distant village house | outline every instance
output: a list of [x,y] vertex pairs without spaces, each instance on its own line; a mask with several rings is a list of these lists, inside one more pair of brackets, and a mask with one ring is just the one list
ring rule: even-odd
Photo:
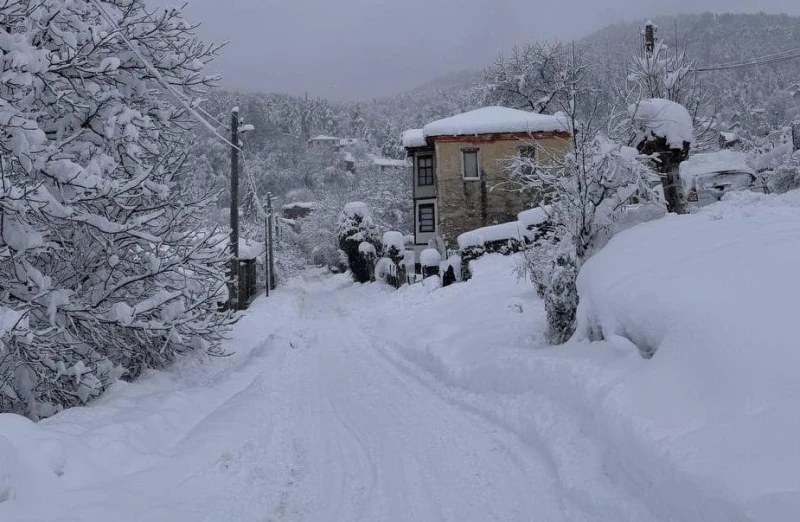
[[403,144],[413,164],[414,234],[417,250],[424,248],[430,240],[441,238],[447,247],[454,248],[456,239],[462,233],[485,226],[517,220],[517,214],[538,202],[537,194],[509,189],[507,163],[509,159],[522,154],[534,156],[540,154],[552,158],[563,156],[571,145],[568,121],[562,115],[546,115],[500,107],[487,107],[429,123],[423,128],[406,131],[403,135]]

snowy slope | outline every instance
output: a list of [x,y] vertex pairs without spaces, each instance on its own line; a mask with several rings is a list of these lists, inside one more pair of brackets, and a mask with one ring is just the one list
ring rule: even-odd
[[635,430],[699,483],[710,485],[737,501],[756,520],[799,520],[800,510],[800,447],[796,437],[800,424],[797,406],[800,395],[800,341],[796,330],[797,301],[800,294],[800,191],[776,197],[739,192],[693,216],[669,217],[636,227],[614,238],[604,250],[586,264],[579,278],[581,335],[621,336],[633,342],[644,352],[656,354],[639,371],[619,383],[617,406],[627,418],[636,419]]

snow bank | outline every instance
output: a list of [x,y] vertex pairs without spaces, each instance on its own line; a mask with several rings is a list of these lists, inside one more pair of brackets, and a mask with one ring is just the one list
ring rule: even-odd
[[426,138],[423,133],[423,129],[411,129],[403,132],[402,137],[402,143],[404,148],[408,148],[423,147],[427,146]]
[[800,429],[798,414],[800,353],[796,321],[797,300],[800,295],[800,191],[770,197],[746,192],[729,194],[728,199],[688,216],[671,216],[633,228],[617,236],[583,267],[578,283],[580,295],[579,336],[628,339],[651,358],[620,385],[613,407],[630,420],[641,438],[659,446],[684,472],[746,503],[753,520],[797,520],[800,513],[800,454],[795,435]]
[[693,143],[693,126],[691,117],[685,107],[677,103],[665,99],[653,98],[629,105],[628,112],[634,123],[639,129],[639,141],[648,138],[652,135],[665,138],[670,147],[676,149],[683,149],[683,142]]
[[424,126],[423,131],[424,137],[459,135],[472,135],[498,133],[539,132],[568,132],[570,127],[567,118],[561,113],[553,115],[538,114],[520,110],[501,107],[485,107],[432,122]]

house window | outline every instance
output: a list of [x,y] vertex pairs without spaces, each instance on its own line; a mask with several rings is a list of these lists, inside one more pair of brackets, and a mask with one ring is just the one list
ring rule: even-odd
[[423,156],[417,156],[417,170],[418,186],[432,186],[434,183],[433,155],[425,155]]
[[418,224],[420,233],[431,233],[435,232],[435,206],[432,204],[420,204],[418,207]]
[[463,175],[464,179],[479,179],[479,166],[478,149],[462,149],[463,161]]

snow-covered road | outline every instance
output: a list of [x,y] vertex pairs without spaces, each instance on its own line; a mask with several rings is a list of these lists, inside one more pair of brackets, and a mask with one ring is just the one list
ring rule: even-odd
[[120,385],[91,407],[71,410],[37,425],[6,417],[0,425],[16,446],[23,445],[12,498],[0,504],[1,521],[297,521],[632,521],[655,520],[640,500],[607,467],[602,445],[583,432],[575,411],[551,401],[542,402],[539,414],[546,422],[540,433],[527,437],[505,419],[516,416],[512,410],[500,416],[490,395],[471,393],[448,385],[401,355],[413,316],[391,302],[396,296],[386,289],[350,286],[343,277],[312,277],[259,302],[237,328],[231,344],[238,352],[223,360],[188,359],[167,373],[152,372],[134,385]]

